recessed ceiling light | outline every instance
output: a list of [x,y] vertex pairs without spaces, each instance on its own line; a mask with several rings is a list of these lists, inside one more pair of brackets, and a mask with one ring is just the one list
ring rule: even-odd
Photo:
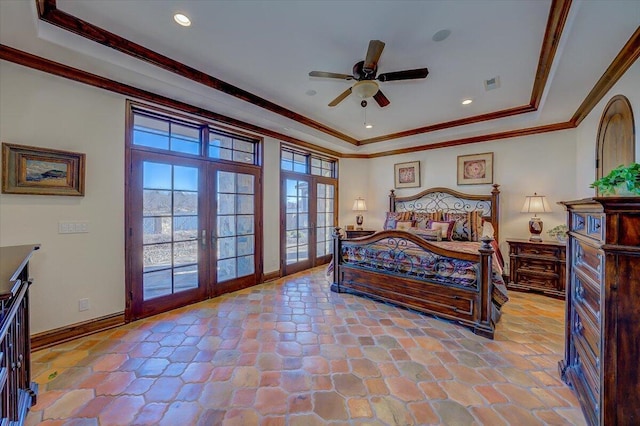
[[372,129],[374,127],[373,124],[367,123],[365,125],[366,130],[367,129]]
[[435,33],[432,38],[433,41],[438,42],[442,41],[449,37],[451,33],[451,31],[447,29],[443,29]]
[[174,19],[179,25],[187,27],[191,25],[191,22],[189,18],[185,15],[180,13],[176,13],[174,16]]
[[306,95],[311,96],[313,96],[317,94],[317,92],[315,90],[311,89],[306,91]]
[[466,99],[462,101],[463,106],[464,105],[468,105],[472,103],[474,101],[471,99]]

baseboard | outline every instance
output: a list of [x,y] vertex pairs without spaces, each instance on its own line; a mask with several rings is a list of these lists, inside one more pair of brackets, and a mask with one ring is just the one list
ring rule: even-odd
[[116,313],[82,322],[36,334],[31,336],[31,347],[32,351],[46,348],[75,339],[119,326],[125,324],[125,320],[124,311]]
[[262,282],[272,281],[277,279],[281,278],[281,274],[280,270],[277,270],[272,272],[266,273],[264,273],[262,277]]

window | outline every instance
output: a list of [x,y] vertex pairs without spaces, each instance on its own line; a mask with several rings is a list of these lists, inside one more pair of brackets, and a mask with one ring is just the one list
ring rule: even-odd
[[[139,147],[145,147],[157,150],[170,151],[199,156],[203,155],[211,159],[228,161],[254,165],[258,165],[258,141],[250,138],[224,132],[214,128],[206,123],[191,122],[133,107],[133,133],[132,144]],[[205,153],[203,147],[207,148]]]
[[318,155],[300,151],[287,147],[281,147],[281,170],[327,177],[336,178],[336,161],[332,159],[322,157]]

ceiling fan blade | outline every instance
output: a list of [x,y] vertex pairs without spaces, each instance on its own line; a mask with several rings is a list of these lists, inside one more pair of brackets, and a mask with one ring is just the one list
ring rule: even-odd
[[426,78],[429,72],[427,68],[422,68],[418,69],[408,70],[387,73],[381,74],[377,77],[378,80],[383,82],[386,81],[393,81],[402,80],[419,79]]
[[390,104],[390,102],[386,96],[380,91],[382,90],[378,90],[378,91],[373,97],[380,107],[385,107]]
[[363,68],[364,70],[371,71],[375,70],[383,50],[385,46],[385,43],[379,40],[371,40],[369,44],[364,63]]
[[337,105],[348,96],[352,93],[352,88],[350,87],[338,96],[332,101],[328,104],[329,107],[333,107]]
[[337,73],[318,71],[311,71],[310,73],[309,71],[309,76],[314,77],[333,78],[347,80],[352,80],[354,76],[350,75]]

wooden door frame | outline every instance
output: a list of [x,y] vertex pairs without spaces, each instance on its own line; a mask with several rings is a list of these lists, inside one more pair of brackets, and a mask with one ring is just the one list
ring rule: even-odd
[[[316,229],[317,207],[317,183],[328,183],[334,185],[334,224],[337,224],[338,218],[338,182],[337,178],[333,178],[289,171],[281,170],[280,180],[280,254],[281,276],[289,275],[294,273],[330,262],[332,255],[326,255],[319,258],[316,257]],[[310,190],[308,214],[311,222],[309,240],[309,260],[300,266],[292,268],[286,264],[286,204],[286,179],[295,179],[308,181]]]

